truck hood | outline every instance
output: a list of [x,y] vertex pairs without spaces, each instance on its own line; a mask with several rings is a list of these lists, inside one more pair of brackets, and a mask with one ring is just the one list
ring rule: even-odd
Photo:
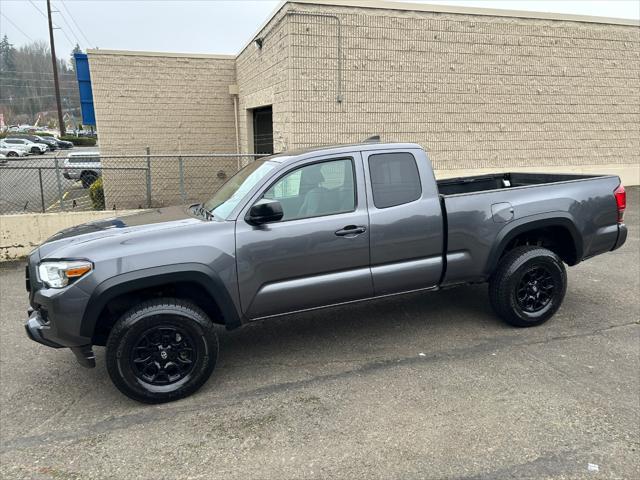
[[40,258],[54,256],[55,252],[65,247],[76,246],[80,247],[109,237],[120,240],[122,236],[133,236],[182,227],[191,224],[200,224],[206,221],[190,215],[187,206],[176,206],[149,210],[138,213],[118,217],[108,218],[82,224],[62,230],[49,238],[38,248]]

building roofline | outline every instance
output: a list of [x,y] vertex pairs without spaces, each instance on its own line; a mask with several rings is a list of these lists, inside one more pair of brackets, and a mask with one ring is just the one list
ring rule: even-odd
[[[640,26],[640,20],[571,14],[501,9],[459,6],[441,5],[383,0],[290,0],[282,3],[293,3],[316,5],[366,8],[424,12],[445,13],[470,15],[493,16],[564,21],[596,23],[635,26]],[[281,4],[269,19],[269,21],[282,6]]]
[[288,0],[281,0],[274,9],[265,20],[260,25],[255,31],[255,32],[242,46],[239,50],[236,57],[238,57],[253,43],[255,39],[259,34],[277,15],[286,4],[291,3],[296,3]]
[[87,54],[96,55],[107,55],[130,56],[143,56],[166,57],[182,57],[195,58],[218,59],[236,59],[237,55],[212,54],[190,53],[161,52],[153,51],[116,50],[100,49],[87,49]]
[[640,26],[640,20],[582,15],[502,9],[441,5],[384,0],[281,0],[276,7],[245,44],[241,47],[236,56],[238,56],[251,45],[256,38],[287,4],[291,4],[366,8],[421,12],[443,13],[467,15],[490,16],[535,19],[606,24],[629,26]]
[[487,8],[428,4],[424,3],[413,3],[385,0],[282,0],[248,40],[235,55],[187,53],[116,50],[88,49],[87,53],[93,55],[118,55],[141,56],[203,58],[214,59],[237,59],[244,50],[249,47],[260,33],[278,14],[286,5],[291,4],[365,8],[374,9],[455,14],[548,20],[619,25],[640,27],[640,20],[582,15]]

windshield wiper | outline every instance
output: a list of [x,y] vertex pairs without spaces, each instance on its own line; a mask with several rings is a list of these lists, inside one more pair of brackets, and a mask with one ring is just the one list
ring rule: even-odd
[[193,214],[206,219],[207,220],[213,220],[213,215],[210,211],[205,208],[203,203],[198,203],[200,204],[195,204],[190,206],[189,209],[190,208]]

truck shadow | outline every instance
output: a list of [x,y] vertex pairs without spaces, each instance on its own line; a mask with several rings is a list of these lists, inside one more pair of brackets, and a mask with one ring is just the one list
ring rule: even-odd
[[230,332],[220,332],[220,344],[219,367],[233,368],[240,365],[290,364],[294,367],[297,361],[314,359],[318,363],[374,356],[385,351],[389,354],[394,350],[404,351],[405,347],[432,344],[440,345],[453,335],[473,338],[512,328],[503,324],[490,308],[486,285],[474,285],[455,288],[438,292],[423,292],[291,315],[257,322]]

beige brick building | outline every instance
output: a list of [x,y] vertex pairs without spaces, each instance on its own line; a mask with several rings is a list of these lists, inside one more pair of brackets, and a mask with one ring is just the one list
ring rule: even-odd
[[156,153],[252,152],[257,148],[279,151],[314,145],[360,141],[373,134],[380,134],[383,140],[418,142],[428,150],[439,175],[465,174],[469,169],[526,169],[602,171],[621,174],[627,184],[640,182],[640,31],[637,22],[616,19],[369,1],[301,0],[283,3],[237,56],[171,54],[93,50],[89,56],[100,143],[103,154],[142,153],[147,145]]

